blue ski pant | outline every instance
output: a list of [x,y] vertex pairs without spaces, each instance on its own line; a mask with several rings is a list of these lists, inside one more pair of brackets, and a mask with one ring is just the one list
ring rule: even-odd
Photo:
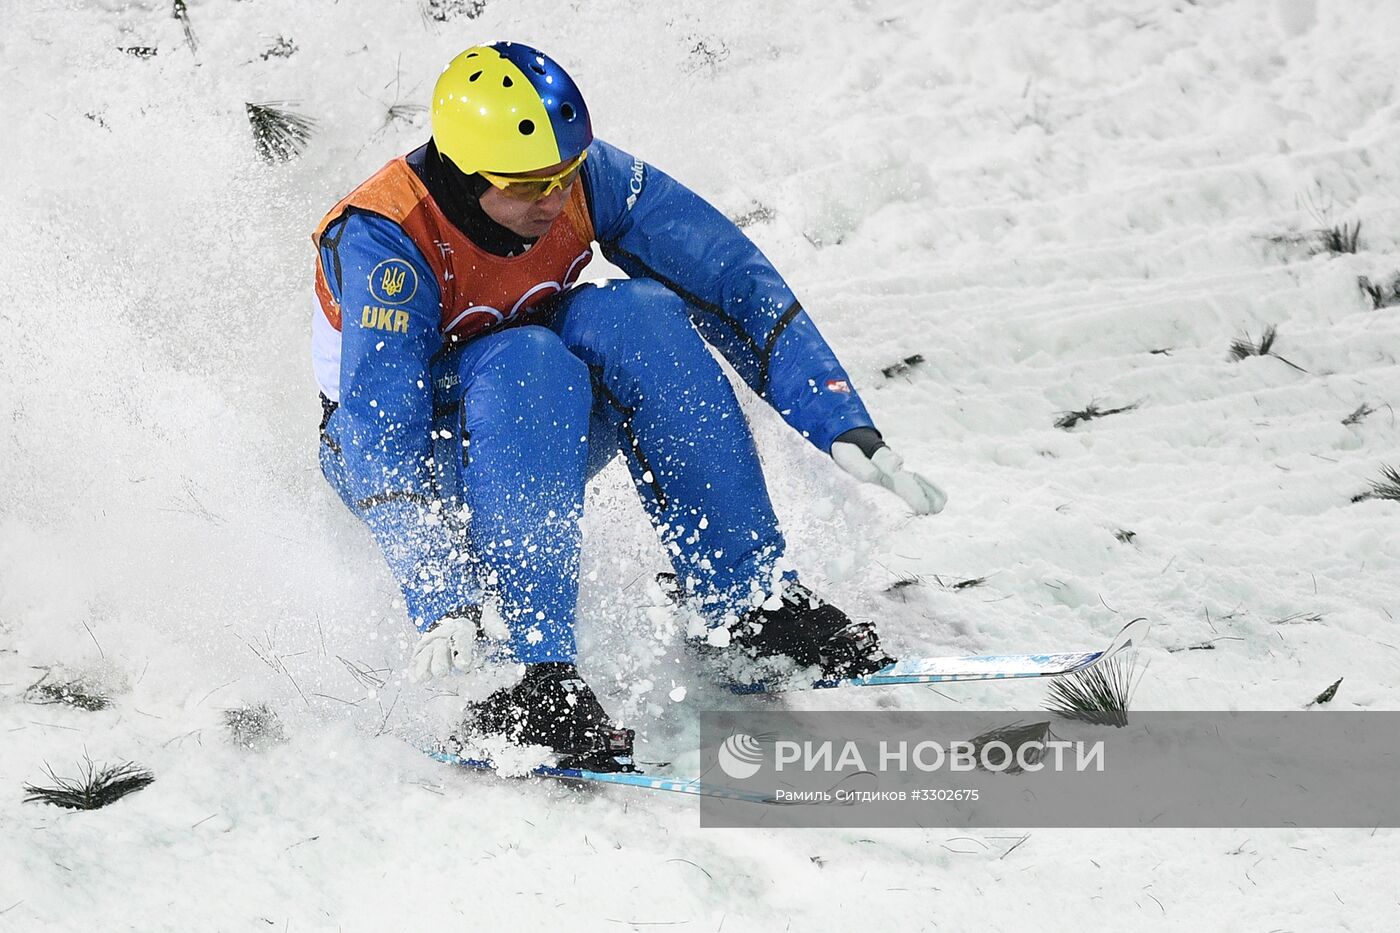
[[444,355],[432,368],[435,388],[434,467],[446,514],[466,511],[465,527],[442,526],[473,559],[456,572],[475,572],[483,589],[498,599],[511,633],[509,652],[519,662],[572,661],[585,483],[620,452],[624,454],[637,490],[685,591],[715,620],[750,604],[755,591],[768,589],[773,568],[784,547],[750,429],[727,378],[690,321],[690,309],[680,296],[652,280],[636,279],[578,286],[559,297],[546,322],[492,332]]

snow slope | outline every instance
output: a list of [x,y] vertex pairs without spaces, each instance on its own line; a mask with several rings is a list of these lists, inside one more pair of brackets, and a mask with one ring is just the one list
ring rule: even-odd
[[[0,39],[0,275],[11,299],[0,305],[0,464],[0,930],[423,930],[445,928],[840,930],[883,916],[897,929],[1378,930],[1400,922],[1391,872],[1400,848],[1394,831],[1047,831],[796,831],[699,831],[693,801],[515,783],[444,770],[398,740],[442,727],[475,683],[433,692],[403,683],[409,628],[373,544],[320,480],[315,461],[316,394],[308,361],[310,229],[327,206],[384,161],[424,139],[424,115],[389,107],[423,102],[440,66],[467,44],[509,37],[550,50],[585,88],[599,134],[668,170],[738,218],[790,279],[843,359],[892,445],[951,493],[943,516],[911,519],[893,497],[849,483],[754,399],[747,399],[798,569],[849,612],[874,618],[901,652],[937,654],[1096,647],[1135,615],[1155,620],[1136,703],[1143,708],[1297,709],[1341,676],[1334,709],[1400,708],[1400,505],[1351,499],[1400,458],[1400,307],[1373,309],[1355,282],[1400,274],[1400,73],[1395,0],[1119,0],[1090,4],[1024,0],[747,5],[434,1],[444,23],[409,1],[190,0],[193,51],[165,2],[71,2],[8,6]],[[655,751],[683,749],[696,710],[719,700],[677,652],[681,623],[646,581],[665,564],[620,468],[611,468],[590,492],[581,666]],[[21,784],[72,773],[83,756],[151,767],[157,783],[105,810],[80,815],[22,802]],[[256,160],[243,103],[291,99],[320,129],[300,161],[271,167]],[[973,685],[936,691],[862,691],[860,708],[1036,708],[1043,686]],[[229,742],[222,712],[251,702],[275,708],[290,740],[259,753]],[[100,713],[24,702],[25,689],[50,669],[113,697]],[[1358,253],[1312,255],[1310,230],[1361,222]],[[1230,361],[1230,340],[1277,324],[1276,356]],[[1091,402],[1137,409],[1059,431],[1054,420]],[[918,353],[924,362],[887,378],[881,370]],[[297,51],[263,57],[284,36]]]

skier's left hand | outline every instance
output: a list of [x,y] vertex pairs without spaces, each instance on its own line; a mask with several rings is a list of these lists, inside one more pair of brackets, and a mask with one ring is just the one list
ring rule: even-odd
[[915,472],[904,469],[902,458],[886,445],[878,431],[869,427],[851,429],[841,434],[832,444],[831,456],[839,467],[860,481],[880,485],[900,496],[916,514],[937,514],[946,506],[947,496],[939,487]]

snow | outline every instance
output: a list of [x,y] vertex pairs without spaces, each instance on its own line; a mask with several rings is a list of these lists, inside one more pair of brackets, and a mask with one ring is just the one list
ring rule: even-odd
[[[1391,0],[1116,0],[1112,2],[864,0],[848,4],[583,4],[434,2],[461,14],[440,24],[411,3],[190,0],[193,52],[167,2],[16,4],[0,37],[0,277],[4,282],[0,451],[0,930],[352,930],[522,927],[838,930],[884,918],[897,929],[1385,929],[1400,921],[1390,869],[1400,851],[1394,830],[1154,831],[699,830],[694,803],[620,789],[594,794],[450,771],[401,742],[449,723],[460,697],[406,682],[411,633],[374,545],[320,478],[314,452],[319,408],[308,358],[312,227],[323,211],[376,167],[425,138],[423,115],[389,119],[391,104],[422,103],[439,67],[468,44],[506,36],[543,47],[564,62],[587,93],[599,134],[675,174],[747,226],[812,311],[896,451],[950,494],[942,516],[915,518],[888,492],[856,485],[752,398],[745,398],[802,579],[853,614],[874,618],[900,653],[941,654],[1093,649],[1139,614],[1154,621],[1136,704],[1143,709],[1297,709],[1344,676],[1331,708],[1391,710],[1400,702],[1400,538],[1395,501],[1350,501],[1400,457],[1400,307],[1372,309],[1356,278],[1389,283],[1400,270],[1399,6]],[[722,701],[678,648],[687,625],[647,582],[666,562],[619,467],[590,490],[583,578],[582,669],[654,754],[685,752],[697,710]],[[83,757],[152,768],[154,785],[102,811],[76,814],[21,801],[21,784],[73,773]],[[863,693],[841,701],[863,709],[1036,709],[1044,686],[999,684]],[[320,127],[301,160],[271,167],[256,160],[243,103],[290,99]],[[23,702],[24,689],[53,667],[114,699],[99,713]],[[275,709],[290,740],[259,752],[230,742],[222,711],[259,702]],[[1357,254],[1309,255],[1307,231],[1361,221]],[[1230,340],[1278,325],[1277,357],[1228,360]],[[1055,418],[1091,403],[1139,408],[1059,431]],[[881,370],[918,353],[924,361],[888,379]],[[796,709],[834,702],[814,694],[789,700]],[[285,37],[297,52],[261,58]],[[118,48],[156,46],[147,60]]]

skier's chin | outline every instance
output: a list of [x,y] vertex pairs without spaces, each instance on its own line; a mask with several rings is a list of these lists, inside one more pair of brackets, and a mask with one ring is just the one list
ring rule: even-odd
[[545,216],[535,217],[527,217],[522,220],[520,228],[515,231],[520,235],[529,238],[537,238],[545,234],[562,212],[553,212]]

